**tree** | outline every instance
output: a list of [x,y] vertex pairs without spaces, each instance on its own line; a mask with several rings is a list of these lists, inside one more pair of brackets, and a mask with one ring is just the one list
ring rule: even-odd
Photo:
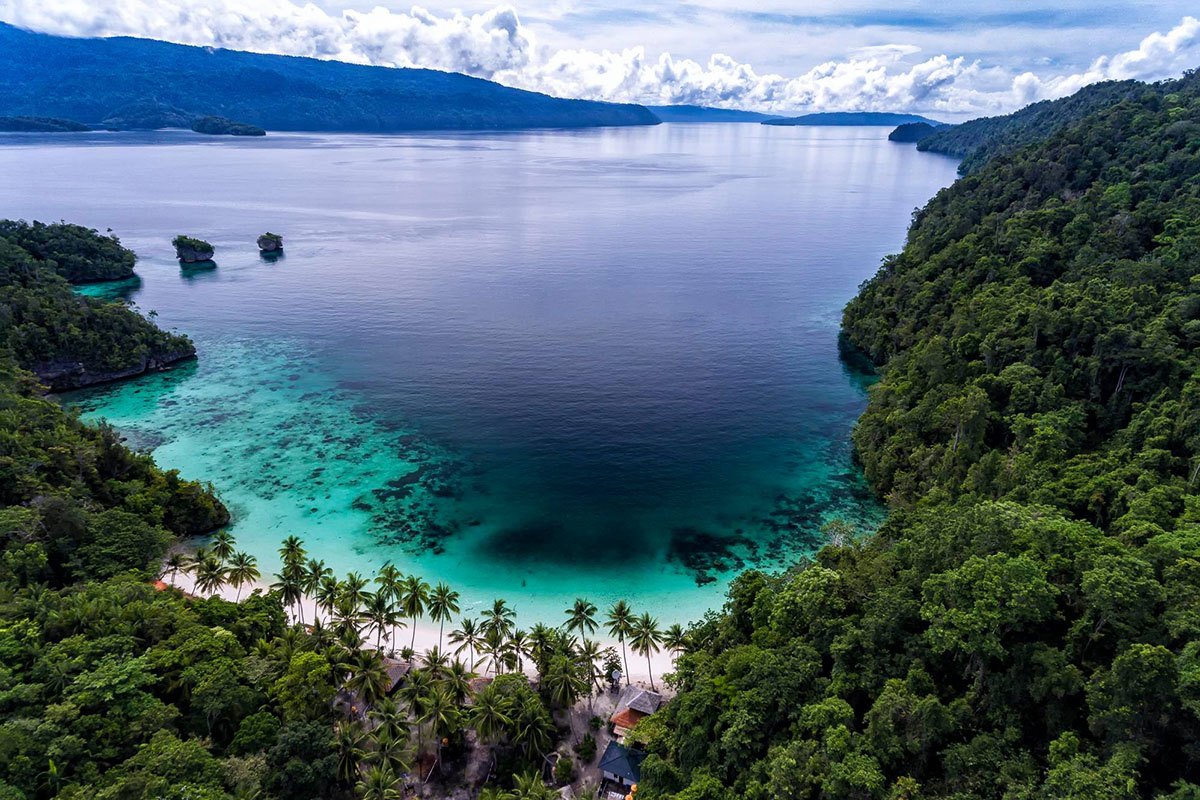
[[270,586],[271,590],[279,593],[283,605],[289,608],[300,607],[299,617],[303,624],[303,608],[301,603],[303,596],[301,581],[301,571],[299,565],[294,564],[290,566],[285,565],[281,572],[276,575],[277,581]]
[[370,596],[366,604],[363,615],[375,630],[376,636],[376,649],[380,649],[381,638],[387,641],[389,631],[400,622],[399,617],[389,597],[380,591]]
[[195,576],[195,586],[199,592],[210,595],[216,594],[226,582],[228,573],[225,567],[214,557],[210,557],[196,567]]
[[495,632],[505,639],[512,632],[515,618],[515,613],[503,599],[496,599],[491,608],[484,614],[484,633]]
[[244,552],[238,552],[231,558],[228,574],[228,582],[238,590],[235,602],[240,602],[240,596],[242,587],[259,579],[260,575],[254,557]]
[[420,577],[413,575],[404,579],[400,585],[400,605],[405,615],[411,620],[412,633],[410,647],[414,647],[417,621],[423,615],[429,599],[429,586]]
[[465,617],[461,619],[459,628],[451,632],[448,640],[453,644],[458,644],[454,654],[460,654],[465,650],[469,652],[471,670],[474,670],[476,649],[481,642],[480,632],[477,622],[472,618]]
[[689,645],[689,639],[687,633],[679,623],[674,623],[667,628],[663,635],[662,642],[665,647],[673,653],[675,657],[686,651]]
[[553,800],[556,796],[556,792],[545,784],[540,774],[531,772],[515,776],[514,781],[514,789],[511,795],[514,800]]
[[633,621],[633,630],[631,636],[631,645],[636,652],[646,657],[652,688],[655,688],[653,678],[650,656],[659,651],[662,638],[656,619],[652,618],[648,613],[644,613]]
[[493,745],[501,738],[512,721],[509,700],[497,691],[494,684],[489,684],[478,691],[469,712],[469,721],[481,742]]
[[367,706],[373,706],[385,698],[391,682],[379,652],[363,650],[354,654],[350,664],[350,677],[346,684],[347,688],[356,693]]
[[354,783],[359,779],[361,763],[366,754],[366,745],[368,738],[363,726],[356,721],[338,723],[335,731],[336,745],[338,754],[337,769],[337,775],[340,780],[346,783]]
[[356,793],[363,800],[399,800],[400,796],[401,782],[388,765],[373,766],[358,784],[356,788]]
[[634,630],[633,622],[634,616],[632,609],[624,600],[620,600],[611,606],[606,615],[608,633],[618,639],[621,645],[626,684],[630,684],[628,664],[625,645],[627,637],[632,637]]
[[307,554],[302,541],[294,535],[290,535],[283,541],[279,550],[279,554],[284,567],[294,565],[299,566]]
[[595,605],[585,599],[577,598],[571,608],[566,611],[567,618],[566,630],[578,632],[582,640],[587,642],[587,636],[597,630],[597,624],[595,620],[597,609]]
[[451,619],[453,614],[459,613],[459,593],[450,589],[445,583],[439,582],[434,588],[429,596],[428,607],[430,619],[439,623],[439,636],[438,647],[442,647],[442,635],[445,621]]
[[222,528],[213,535],[211,545],[211,552],[222,563],[228,562],[235,551],[236,547],[236,543],[233,536]]

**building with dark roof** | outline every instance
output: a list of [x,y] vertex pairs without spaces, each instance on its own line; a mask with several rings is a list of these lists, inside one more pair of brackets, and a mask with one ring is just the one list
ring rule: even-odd
[[599,766],[605,780],[626,788],[638,783],[640,779],[640,765],[647,755],[642,751],[627,747],[615,741],[610,741],[599,762]]

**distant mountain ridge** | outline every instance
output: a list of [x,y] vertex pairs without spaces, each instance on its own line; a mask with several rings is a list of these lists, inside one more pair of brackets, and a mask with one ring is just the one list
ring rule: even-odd
[[759,122],[778,117],[774,115],[759,112],[685,104],[679,105],[647,106],[662,122]]
[[916,114],[881,112],[819,112],[793,117],[768,119],[763,121],[763,125],[786,126],[896,126],[907,123],[922,122],[936,126],[945,124]]
[[150,102],[176,108],[194,117],[215,115],[274,130],[382,132],[538,128],[567,128],[658,124],[658,118],[643,106],[557,98],[459,74],[420,69],[400,69],[182,45],[137,38],[77,39],[34,33],[0,22],[0,111],[7,115],[57,117],[88,122],[101,121],[122,108]]

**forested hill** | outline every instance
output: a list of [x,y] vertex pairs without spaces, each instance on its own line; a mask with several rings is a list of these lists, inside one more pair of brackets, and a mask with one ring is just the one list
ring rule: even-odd
[[393,132],[406,130],[556,128],[657,124],[658,119],[642,106],[556,98],[458,74],[427,70],[364,66],[331,61],[186,46],[136,38],[76,39],[33,33],[0,23],[0,108],[7,114],[63,117],[90,123],[126,116],[125,110],[157,103],[165,112],[188,118],[212,114],[273,130]]
[[1128,80],[1096,83],[1085,87],[1068,97],[1034,103],[1010,114],[976,119],[957,125],[944,127],[918,141],[918,149],[963,158],[959,168],[962,174],[967,174],[980,168],[994,158],[1047,138],[1063,128],[1077,124],[1086,117],[1125,99],[1132,99],[1155,88],[1137,81]]
[[894,510],[881,532],[857,542],[841,525],[830,526],[831,543],[811,561],[777,577],[749,571],[733,583],[725,610],[692,628],[692,645],[676,666],[677,699],[634,733],[650,754],[643,764],[638,800],[833,798],[1078,799],[1196,798],[1200,786],[1200,75],[1138,93],[1027,149],[1000,156],[939,194],[915,218],[904,251],[888,260],[845,311],[845,335],[880,365],[881,377],[854,435],[866,472]]

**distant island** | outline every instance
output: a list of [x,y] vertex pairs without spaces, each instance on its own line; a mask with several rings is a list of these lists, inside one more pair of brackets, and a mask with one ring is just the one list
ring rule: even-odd
[[889,141],[911,143],[916,142],[937,131],[940,126],[936,126],[925,122],[910,122],[898,126],[888,136]]
[[236,122],[223,117],[209,115],[198,118],[191,125],[191,131],[211,135],[256,136],[263,136],[267,133],[263,128],[240,122]]
[[[459,74],[430,70],[377,67],[322,60],[179,45],[154,40],[123,37],[96,39],[59,37],[35,33],[0,23],[0,107],[13,115],[38,115],[103,122],[115,128],[189,127],[197,117],[212,115],[271,130],[370,132],[596,127],[658,124],[659,118],[643,106],[557,98]],[[163,108],[171,110],[172,121],[160,117]]]
[[72,120],[49,117],[19,116],[11,117],[5,116],[0,118],[0,132],[85,132],[93,130],[90,126]]
[[935,126],[944,124],[935,120],[912,114],[880,112],[820,112],[787,118],[778,118],[763,120],[763,125],[792,126],[895,126],[903,124],[921,122]]
[[759,112],[684,104],[682,105],[646,106],[663,122],[760,122],[777,117]]

